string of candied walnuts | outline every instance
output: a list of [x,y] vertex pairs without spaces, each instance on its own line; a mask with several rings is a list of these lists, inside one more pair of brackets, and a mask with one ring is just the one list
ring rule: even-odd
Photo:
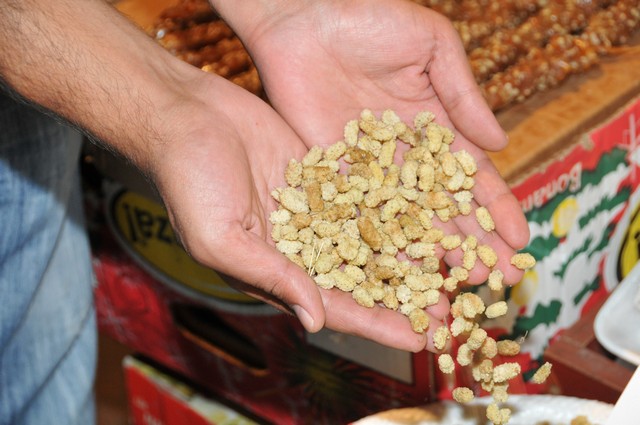
[[486,100],[493,110],[499,110],[515,102],[521,102],[537,91],[543,91],[559,85],[571,75],[583,72],[597,64],[601,56],[606,54],[612,47],[622,45],[640,27],[640,3],[636,0],[620,0],[616,4],[596,12],[592,15],[581,33],[577,34],[567,33],[553,35],[544,46],[533,47],[528,53],[516,61],[516,63],[502,71],[496,73],[480,85]]
[[[640,29],[639,6],[636,0],[497,0],[488,2],[481,0],[412,0],[418,4],[431,8],[451,19],[465,47],[473,74],[493,111],[498,111],[518,102],[522,102],[535,93],[557,86],[571,75],[583,72],[599,63],[602,57],[611,54],[613,47],[622,45]],[[264,94],[258,70],[239,39],[211,8],[207,0],[181,0],[178,4],[165,10],[149,32],[161,45],[183,60],[206,71],[218,74],[260,96]]]
[[240,40],[233,31],[214,11],[207,0],[181,0],[178,4],[163,11],[154,25],[149,30],[150,34],[165,48],[179,58],[207,72],[214,73],[223,77],[259,96],[264,95],[262,86],[257,68]]

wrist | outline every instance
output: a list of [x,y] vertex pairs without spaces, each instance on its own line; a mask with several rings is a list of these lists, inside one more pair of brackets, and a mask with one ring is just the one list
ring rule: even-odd
[[261,32],[276,25],[284,20],[288,16],[295,14],[312,3],[308,0],[248,0],[240,2],[229,0],[210,0],[211,5],[220,15],[233,29],[236,33],[245,43],[259,36]]

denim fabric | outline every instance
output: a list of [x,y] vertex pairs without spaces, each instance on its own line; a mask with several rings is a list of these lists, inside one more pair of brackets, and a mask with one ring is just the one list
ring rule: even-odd
[[82,219],[82,207],[78,174],[78,161],[81,144],[81,134],[26,106],[0,95],[0,425],[66,425],[94,423],[93,383],[96,358],[96,329],[92,290],[93,279],[89,249]]

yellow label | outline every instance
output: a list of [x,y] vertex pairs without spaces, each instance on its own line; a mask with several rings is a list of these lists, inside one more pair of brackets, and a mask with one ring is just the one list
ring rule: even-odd
[[525,272],[522,280],[513,287],[511,294],[511,298],[518,306],[526,306],[538,290],[539,282],[539,278],[535,269],[530,269]]
[[553,228],[552,229],[553,235],[559,238],[565,237],[573,225],[579,213],[579,208],[577,200],[575,197],[571,196],[562,201],[555,210],[552,217]]
[[628,229],[625,233],[618,261],[618,267],[620,281],[629,274],[640,258],[640,205],[636,207],[636,208],[631,217]]
[[166,279],[204,295],[211,296],[225,300],[248,303],[260,302],[232,288],[214,271],[201,265],[193,260],[179,244],[169,221],[167,212],[163,206],[145,197],[131,191],[123,190],[112,199],[109,212],[116,230],[127,246],[139,260]]

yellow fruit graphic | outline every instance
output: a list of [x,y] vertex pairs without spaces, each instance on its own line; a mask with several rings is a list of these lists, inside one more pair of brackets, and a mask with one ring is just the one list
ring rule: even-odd
[[579,213],[579,206],[576,198],[572,196],[567,198],[560,203],[554,212],[552,218],[552,223],[553,227],[552,232],[555,237],[560,238],[565,237],[573,225]]
[[622,246],[619,254],[618,263],[618,268],[619,278],[622,279],[628,275],[640,259],[640,206],[637,206],[632,216],[628,228],[625,233]]
[[123,247],[136,258],[143,267],[157,278],[164,282],[168,282],[183,290],[193,290],[195,294],[210,296],[224,300],[254,304],[258,301],[232,288],[214,271],[195,262],[179,244],[169,222],[168,214],[162,205],[146,197],[131,191],[123,190],[112,199],[110,210],[113,224],[122,241]]
[[539,277],[534,268],[526,271],[522,280],[513,287],[511,293],[511,300],[519,306],[526,306],[537,291],[539,283]]

